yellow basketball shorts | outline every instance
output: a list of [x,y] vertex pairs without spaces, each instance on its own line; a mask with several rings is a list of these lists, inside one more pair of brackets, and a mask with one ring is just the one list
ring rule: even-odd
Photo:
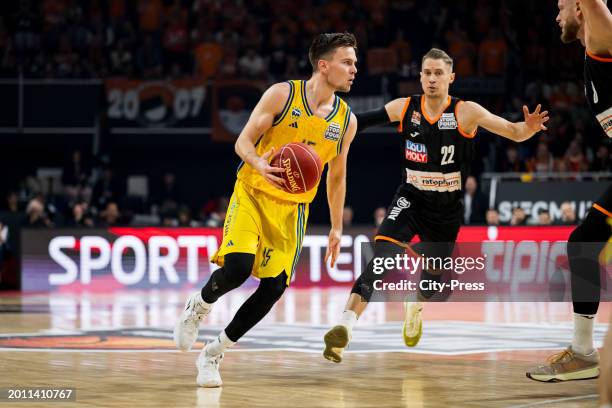
[[210,260],[223,267],[225,254],[240,252],[254,254],[255,258],[252,273],[257,278],[277,277],[284,271],[288,274],[287,285],[289,285],[301,251],[309,210],[308,203],[297,203],[281,200],[254,189],[237,179],[228,207],[224,224],[223,239],[220,247]]

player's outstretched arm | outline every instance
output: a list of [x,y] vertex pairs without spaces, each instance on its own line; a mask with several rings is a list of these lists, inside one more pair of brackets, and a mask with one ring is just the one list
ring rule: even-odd
[[357,124],[357,132],[360,132],[369,127],[382,125],[400,121],[403,108],[406,103],[407,98],[399,98],[387,103],[384,107],[378,109],[356,114]]
[[607,54],[612,51],[612,14],[606,5],[602,0],[577,0],[578,5],[584,19],[586,26],[586,43],[585,43],[587,50],[596,54]]
[[340,154],[330,161],[327,176],[327,196],[330,213],[331,228],[329,235],[328,245],[325,257],[325,263],[331,258],[331,266],[334,266],[340,250],[340,242],[342,234],[342,216],[345,202],[346,184],[346,172],[348,152],[357,130],[357,120],[355,115],[351,114],[349,125],[343,140]]
[[538,105],[533,113],[530,113],[527,107],[523,105],[524,121],[515,123],[509,121],[490,112],[479,104],[469,101],[460,104],[457,110],[457,118],[463,130],[468,133],[473,133],[478,127],[482,127],[491,132],[517,142],[521,142],[530,138],[541,130],[548,130],[543,124],[549,120],[548,111],[540,112],[542,105]]
[[257,154],[255,146],[256,140],[266,131],[271,128],[275,118],[282,110],[290,92],[288,83],[276,83],[266,90],[252,112],[250,118],[240,134],[235,144],[235,150],[242,160],[254,168],[269,182],[279,188],[282,184],[283,180],[274,173],[284,172],[283,168],[270,166],[268,161],[274,152],[274,148],[260,156]]

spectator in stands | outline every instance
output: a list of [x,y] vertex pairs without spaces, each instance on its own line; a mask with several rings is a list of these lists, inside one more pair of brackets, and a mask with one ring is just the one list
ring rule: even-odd
[[455,19],[452,24],[452,28],[445,33],[445,38],[447,42],[449,54],[453,56],[454,64],[454,71],[459,78],[467,78],[475,75],[475,69],[474,64],[476,53],[476,48],[473,42],[471,42],[467,34],[463,29],[459,20]]
[[564,159],[565,164],[567,171],[574,172],[582,172],[588,170],[588,164],[582,150],[580,143],[574,138],[570,144],[565,154]]
[[165,52],[165,56],[164,61],[167,72],[171,66],[175,65],[179,66],[182,72],[186,71],[190,65],[188,50],[188,43],[189,37],[186,22],[183,17],[180,9],[175,8],[170,15],[168,24],[164,30],[163,45]]
[[3,207],[2,208],[3,211],[13,214],[19,214],[18,196],[16,192],[14,191],[9,191],[6,196],[6,200]]
[[171,211],[176,213],[181,202],[175,176],[171,171],[164,174],[161,185],[155,187],[156,198],[155,202],[160,207],[162,212],[169,212]]
[[138,6],[139,30],[147,34],[151,34],[158,35],[161,28],[163,14],[163,7],[162,0],[138,0]]
[[536,156],[530,160],[528,164],[528,169],[530,172],[541,173],[548,173],[553,171],[554,165],[554,159],[548,148],[547,144],[544,142],[540,142],[537,147]]
[[69,77],[73,76],[73,71],[79,59],[77,53],[73,50],[68,35],[61,35],[59,43],[59,48],[54,57],[57,75],[60,77]]
[[552,224],[552,220],[549,211],[546,209],[540,209],[538,213],[538,225],[545,226],[550,225]]
[[119,40],[117,43],[115,48],[111,51],[110,56],[110,68],[111,74],[118,75],[129,75],[133,74],[134,70],[133,63],[133,56],[131,50],[127,48],[126,44],[126,40]]
[[192,217],[191,210],[186,206],[184,205],[179,208],[178,213],[178,224],[176,224],[180,227],[198,227],[199,225],[200,224],[196,221],[192,219]]
[[239,66],[241,75],[249,79],[254,79],[263,78],[266,71],[266,67],[264,59],[260,55],[256,53],[255,49],[251,48],[239,59]]
[[69,200],[73,200],[83,195],[90,195],[91,191],[87,186],[87,182],[89,177],[89,170],[83,162],[81,153],[79,150],[75,150],[70,157],[70,159],[64,164],[61,181]]
[[176,214],[174,211],[171,210],[162,212],[160,217],[161,219],[161,226],[164,227],[169,228],[178,226],[178,222],[176,218]]
[[211,33],[200,33],[200,41],[194,50],[195,68],[195,73],[204,79],[215,76],[216,75],[223,56],[223,48],[218,43],[214,41]]
[[520,160],[518,151],[515,145],[509,145],[505,151],[505,156],[500,161],[499,167],[498,171],[505,172],[526,172],[527,168],[524,161]]
[[87,227],[91,228],[95,226],[95,223],[92,215],[88,211],[88,206],[86,202],[78,202],[73,206],[72,211],[72,215],[68,221],[66,225],[73,227]]
[[205,226],[210,227],[222,227],[226,214],[229,203],[229,199],[226,197],[221,197],[218,201],[217,208],[209,214],[209,216],[205,223]]
[[510,225],[515,226],[522,226],[527,224],[526,214],[524,210],[520,207],[515,207],[512,212],[511,220],[510,221]]
[[382,223],[386,215],[386,208],[384,207],[379,207],[377,208],[376,208],[373,215],[374,219],[374,224],[377,229]]
[[506,42],[497,28],[491,28],[485,38],[481,43],[479,47],[479,71],[480,75],[496,77],[500,77],[504,75],[506,71],[506,64],[508,48]]
[[598,149],[592,164],[590,170],[594,172],[606,172],[612,170],[612,163],[610,159],[610,154],[608,146],[601,144]]
[[492,208],[491,208],[487,210],[486,215],[486,224],[490,226],[499,226],[500,224],[499,214],[497,210]]
[[41,198],[37,197],[29,201],[26,210],[26,217],[24,225],[25,227],[40,228],[52,227],[52,224],[45,213],[44,208],[44,203]]
[[106,207],[109,202],[117,200],[122,192],[120,188],[119,183],[116,179],[113,172],[110,168],[103,169],[103,175],[94,186],[92,194],[92,206],[101,209]]
[[485,213],[487,206],[487,200],[478,189],[478,184],[474,176],[468,176],[465,183],[464,206],[464,215],[463,220],[466,225],[481,224],[485,223]]
[[285,39],[282,33],[278,32],[271,33],[269,55],[270,57],[268,71],[273,78],[283,78],[288,66],[288,57],[289,57]]
[[153,36],[146,36],[143,44],[137,54],[137,65],[139,73],[146,78],[157,78],[161,77],[163,69],[162,68],[162,58],[160,52],[154,44]]
[[123,223],[120,223],[121,219],[121,213],[118,206],[116,202],[111,201],[106,204],[105,210],[100,213],[100,217],[98,225],[100,227],[109,227],[118,226]]
[[343,210],[342,220],[343,226],[344,227],[351,227],[353,222],[354,213],[353,208],[349,206],[345,206]]
[[14,44],[17,55],[21,58],[25,58],[31,55],[35,51],[36,38],[36,34],[40,27],[40,22],[38,16],[36,16],[32,10],[30,0],[20,0],[19,5],[19,9],[13,20],[15,23],[15,27]]
[[235,48],[230,48],[224,47],[223,52],[223,57],[220,63],[218,71],[218,76],[222,78],[231,79],[235,78],[238,73],[238,57]]
[[568,201],[566,201],[561,204],[560,208],[561,212],[561,218],[555,224],[562,225],[576,225],[576,213],[573,204]]

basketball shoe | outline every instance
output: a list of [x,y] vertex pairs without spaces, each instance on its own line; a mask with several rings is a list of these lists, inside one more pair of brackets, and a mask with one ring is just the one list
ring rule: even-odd
[[571,345],[568,348],[549,357],[545,363],[526,373],[526,376],[531,379],[544,382],[553,382],[595,378],[599,376],[599,354],[596,348],[589,355],[580,354],[572,350]]
[[196,361],[196,366],[198,370],[198,373],[196,381],[199,386],[207,388],[212,388],[222,386],[222,380],[219,371],[219,366],[224,355],[223,353],[215,356],[211,356],[207,355],[208,343],[201,352]]
[[190,296],[187,301],[184,309],[176,322],[173,334],[175,343],[178,349],[182,351],[189,351],[197,339],[200,321],[205,317],[206,317],[212,308],[212,304],[208,304],[203,301],[200,292],[197,292]]
[[323,354],[325,358],[336,363],[340,363],[342,360],[342,355],[350,340],[350,333],[346,326],[342,325],[336,325],[329,330],[324,336],[325,348]]
[[403,340],[407,347],[415,347],[418,343],[422,335],[422,316],[423,304],[420,302],[404,302],[405,317],[403,327]]

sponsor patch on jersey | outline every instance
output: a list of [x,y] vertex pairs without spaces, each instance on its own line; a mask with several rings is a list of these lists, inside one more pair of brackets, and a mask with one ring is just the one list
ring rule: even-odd
[[294,119],[299,119],[297,118],[301,117],[302,112],[301,111],[299,108],[293,108],[291,112],[291,118]]
[[612,107],[610,107],[610,108],[601,113],[596,115],[596,117],[603,129],[607,136],[612,138]]
[[411,122],[416,125],[420,125],[421,121],[421,115],[419,112],[415,111],[413,111],[411,119]]
[[416,188],[423,191],[449,192],[461,190],[461,173],[459,172],[444,173],[438,172],[424,172],[407,169],[406,168],[407,176],[406,182],[412,185]]
[[329,140],[333,141],[337,141],[340,139],[341,127],[339,123],[333,122],[329,124],[329,125],[325,132],[324,137]]
[[391,209],[387,218],[388,219],[396,221],[398,217],[402,210],[410,207],[411,203],[404,197],[400,197],[397,201],[395,206]]
[[407,160],[408,160],[420,163],[428,163],[428,158],[427,149],[425,145],[421,143],[416,143],[409,140],[406,140],[405,156]]
[[456,129],[457,127],[457,122],[454,113],[443,113],[438,121],[438,128],[441,130],[449,130]]

